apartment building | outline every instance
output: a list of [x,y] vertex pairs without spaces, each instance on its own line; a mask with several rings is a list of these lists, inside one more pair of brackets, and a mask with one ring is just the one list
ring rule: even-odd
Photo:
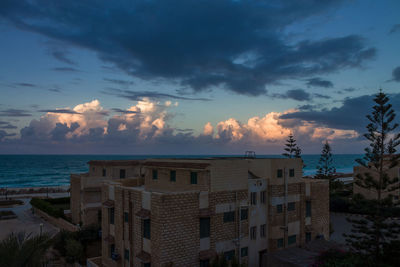
[[94,160],[88,162],[89,168],[89,172],[80,174],[70,174],[71,198],[70,202],[72,219],[73,223],[82,225],[101,224],[101,208],[102,204],[101,199],[101,194],[102,184],[106,181],[117,181],[120,179],[125,179],[138,178],[140,175],[141,161],[131,160],[118,161],[114,160],[104,161]]
[[[313,239],[322,238],[329,239],[329,187],[327,181],[302,178],[302,159],[213,158],[206,159],[151,159],[143,161],[134,166],[137,176],[123,179],[111,179],[102,182],[101,199],[102,215],[102,258],[88,261],[91,266],[100,266],[96,261],[106,266],[208,266],[217,254],[222,255],[228,259],[234,258],[248,266],[266,266],[267,253],[289,247],[302,246]],[[96,165],[100,168],[108,166],[106,161]]]

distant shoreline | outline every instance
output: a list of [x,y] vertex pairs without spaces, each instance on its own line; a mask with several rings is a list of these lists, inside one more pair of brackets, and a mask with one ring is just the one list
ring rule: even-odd
[[49,187],[43,186],[23,187],[1,187],[0,190],[0,194],[1,196],[10,195],[18,195],[37,194],[58,193],[65,193],[70,191],[70,186],[68,185],[63,185],[61,186],[47,186]]

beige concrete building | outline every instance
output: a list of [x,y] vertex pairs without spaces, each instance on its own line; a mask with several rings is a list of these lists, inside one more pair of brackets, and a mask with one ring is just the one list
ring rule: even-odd
[[[377,199],[377,191],[374,189],[367,189],[359,186],[355,183],[359,179],[357,175],[361,175],[365,177],[365,175],[371,175],[373,178],[378,180],[379,175],[377,171],[375,171],[373,167],[369,168],[359,165],[361,166],[354,166],[353,171],[353,181],[354,179],[353,188],[353,194],[359,194],[363,195],[366,199]],[[400,178],[400,163],[396,166],[392,168],[389,168],[390,161],[386,163],[385,168],[389,177],[392,178]],[[382,193],[382,197],[384,198],[391,194],[394,202],[400,202],[400,190],[399,188],[394,191],[390,192],[384,191]]]
[[[298,159],[215,158],[205,159],[152,159],[143,161],[109,162],[90,162],[91,171],[95,174],[102,174],[102,169],[132,168],[131,176],[123,178],[111,176],[98,182],[96,186],[102,184],[101,197],[102,221],[102,259],[88,261],[92,266],[101,261],[103,266],[208,266],[216,254],[222,254],[229,259],[234,257],[247,266],[267,266],[267,253],[290,247],[299,247],[316,238],[329,238],[329,190],[327,180],[302,179],[302,161]],[[81,199],[85,199],[84,183],[75,181],[80,187],[80,207],[88,209],[88,205]],[[92,221],[90,211],[83,209],[80,216],[84,223]],[[91,174],[79,178],[88,180]]]

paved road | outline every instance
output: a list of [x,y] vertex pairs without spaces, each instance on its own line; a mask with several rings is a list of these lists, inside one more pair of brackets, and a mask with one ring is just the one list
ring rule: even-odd
[[29,204],[30,198],[23,198],[24,204],[22,205],[10,207],[0,207],[0,211],[5,210],[11,210],[18,216],[16,219],[6,220],[0,220],[0,241],[12,232],[18,232],[25,231],[28,235],[29,233],[36,234],[40,234],[40,224],[43,223],[43,231],[53,235],[58,232],[58,228],[55,227],[38,216],[32,214],[31,209],[31,205]]

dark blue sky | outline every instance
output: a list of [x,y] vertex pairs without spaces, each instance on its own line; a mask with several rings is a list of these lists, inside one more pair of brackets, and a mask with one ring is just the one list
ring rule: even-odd
[[178,153],[241,153],[245,150],[255,150],[260,154],[280,153],[286,136],[293,131],[305,153],[319,153],[323,140],[330,140],[336,153],[361,152],[365,144],[362,140],[365,122],[364,118],[372,106],[371,97],[380,87],[391,96],[395,108],[400,116],[400,1],[353,1],[230,1],[226,0],[146,1],[89,1],[1,0],[0,5],[0,153],[115,153],[119,154]]

